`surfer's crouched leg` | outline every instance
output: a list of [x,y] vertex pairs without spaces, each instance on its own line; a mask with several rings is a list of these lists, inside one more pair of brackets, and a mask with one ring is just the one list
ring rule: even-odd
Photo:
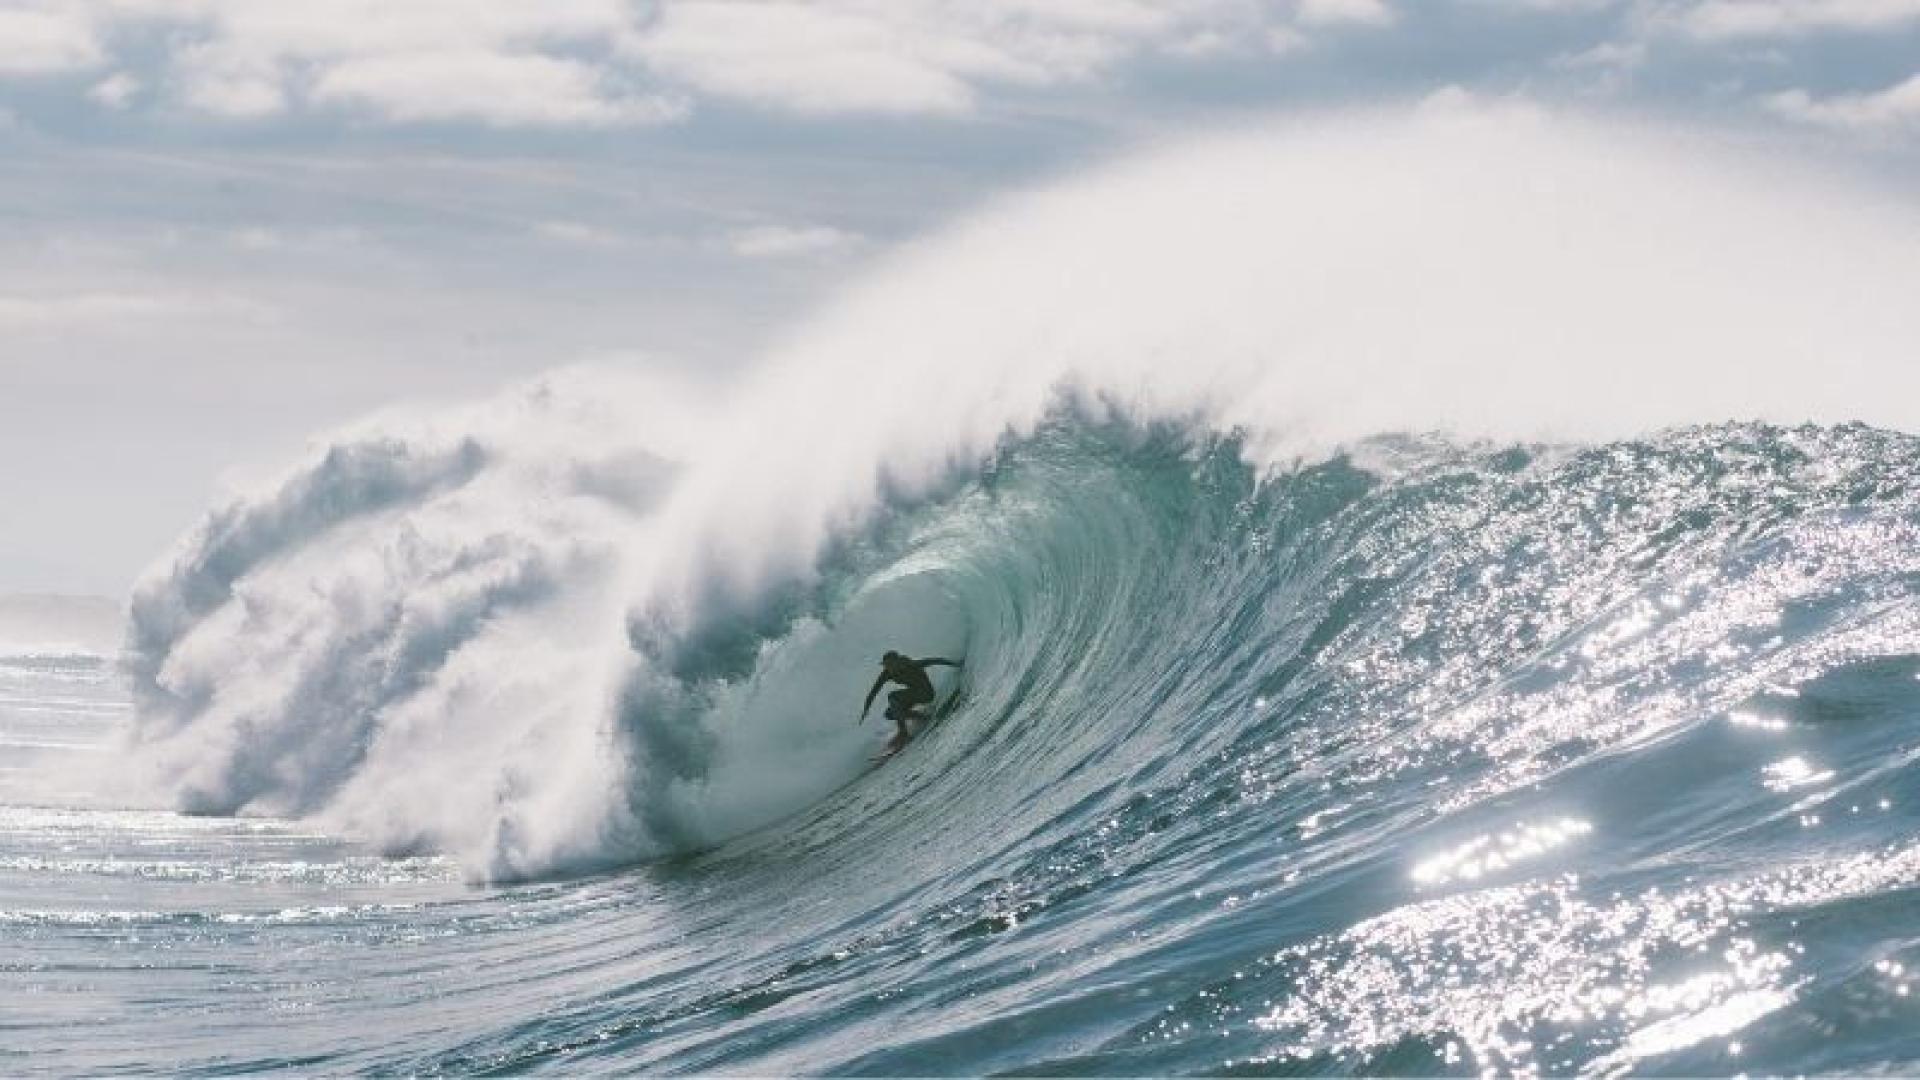
[[895,722],[897,729],[897,742],[904,743],[910,736],[908,722],[910,718],[924,718],[915,713],[915,707],[927,703],[930,699],[914,693],[906,688],[891,692],[888,696],[889,706],[886,715]]

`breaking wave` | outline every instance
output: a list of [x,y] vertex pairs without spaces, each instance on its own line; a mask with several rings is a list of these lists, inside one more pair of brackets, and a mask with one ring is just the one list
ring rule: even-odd
[[[274,485],[218,508],[135,591],[129,646],[140,779],[188,811],[314,816],[396,852],[453,851],[477,877],[569,872],[715,846],[773,824],[843,835],[942,820],[949,833],[1049,821],[1084,801],[1166,800],[1169,816],[1215,813],[1171,778],[1240,761],[1280,791],[1299,776],[1324,786],[1323,815],[1439,813],[1482,802],[1829,668],[1912,652],[1913,449],[1901,436],[1837,421],[1916,422],[1920,221],[1866,195],[1836,201],[1820,178],[1749,180],[1738,151],[1516,109],[1439,102],[1409,115],[1353,114],[1183,145],[1019,198],[895,256],[724,394],[614,372],[571,369],[467,410],[380,421],[335,437]],[[964,655],[960,707],[899,765],[869,774],[879,724],[854,721],[877,655],[886,649]]]

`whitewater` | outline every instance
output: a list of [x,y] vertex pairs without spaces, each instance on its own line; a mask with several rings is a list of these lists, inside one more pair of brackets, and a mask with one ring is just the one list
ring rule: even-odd
[[[1288,119],[1154,147],[999,202],[892,254],[730,381],[573,366],[461,408],[397,409],[326,437],[275,481],[221,503],[135,586],[119,655],[39,643],[0,647],[0,1059],[7,1073],[576,1070],[740,1074],[1807,1073],[1920,1069],[1920,587],[1920,206],[1851,176],[1781,163],[1781,146],[1443,95],[1418,106]],[[955,706],[880,768],[887,723],[857,711],[885,650],[965,658],[935,678]]]

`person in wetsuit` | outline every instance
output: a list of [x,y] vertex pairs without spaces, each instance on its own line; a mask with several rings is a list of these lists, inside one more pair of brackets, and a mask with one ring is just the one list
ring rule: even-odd
[[904,744],[909,737],[907,722],[915,707],[929,704],[935,699],[935,691],[925,669],[934,666],[960,667],[957,662],[943,658],[915,660],[895,651],[889,651],[881,659],[882,669],[866,697],[860,717],[863,723],[876,695],[887,682],[902,683],[902,688],[889,693],[886,716],[895,721],[897,728],[894,746]]

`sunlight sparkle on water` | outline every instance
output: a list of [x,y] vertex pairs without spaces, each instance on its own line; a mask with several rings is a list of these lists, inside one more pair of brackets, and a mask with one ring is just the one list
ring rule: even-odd
[[1778,718],[1740,710],[1728,712],[1727,721],[1735,726],[1770,731],[1784,731],[1788,726],[1785,720]]
[[1564,817],[1545,823],[1521,823],[1498,833],[1482,834],[1446,852],[1423,860],[1413,868],[1412,877],[1420,885],[1436,885],[1455,880],[1474,880],[1559,847],[1574,838],[1592,832],[1591,824],[1582,820]]
[[[1635,1069],[1640,1062],[1732,1035],[1793,1002],[1803,981],[1803,948],[1797,942],[1767,941],[1747,929],[1756,912],[1806,907],[1920,882],[1920,847],[1804,862],[1748,879],[1591,897],[1572,875],[1447,895],[1400,907],[1338,935],[1277,953],[1264,964],[1276,996],[1251,1025],[1272,1037],[1264,1060],[1316,1060],[1391,1046],[1400,1040],[1447,1032],[1480,1068],[1528,1076],[1556,1067],[1543,1054],[1562,1034],[1603,1030],[1615,1033],[1619,1046],[1591,1064],[1600,1073]],[[1878,973],[1902,986],[1905,971],[1889,964]]]
[[1795,755],[1765,766],[1762,771],[1764,785],[1770,790],[1777,792],[1785,792],[1796,788],[1824,782],[1833,778],[1833,771],[1819,769],[1801,756]]

